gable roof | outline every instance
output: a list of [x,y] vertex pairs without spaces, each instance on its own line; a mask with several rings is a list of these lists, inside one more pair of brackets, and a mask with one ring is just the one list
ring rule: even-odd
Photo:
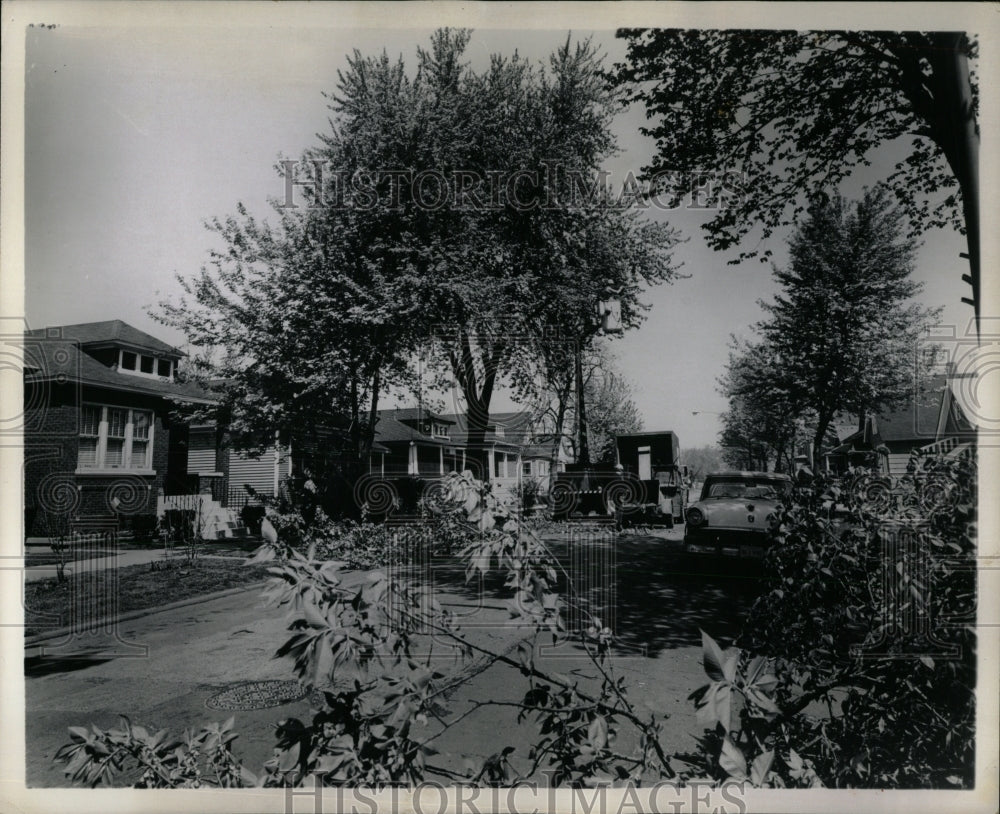
[[896,410],[878,415],[875,421],[875,430],[883,442],[913,441],[924,444],[933,442],[941,436],[962,435],[974,436],[975,430],[962,410],[952,391],[952,382],[944,375],[937,375],[930,379],[924,392],[914,396],[909,402]]
[[52,327],[40,332],[31,332],[46,337],[60,336],[83,346],[108,345],[122,345],[151,352],[167,358],[179,359],[186,354],[176,348],[143,331],[139,330],[119,319]]
[[846,449],[857,442],[892,443],[908,442],[913,446],[923,446],[945,437],[960,437],[975,438],[976,430],[965,414],[952,391],[952,382],[944,374],[930,378],[924,391],[913,396],[907,403],[894,410],[882,413],[868,419],[863,428],[843,438],[836,450]]
[[[491,413],[484,436],[484,442],[496,445],[511,447],[517,447],[521,443],[523,434],[513,429],[508,432],[507,425],[503,424],[504,433],[503,437],[497,436],[496,427],[498,423],[495,415]],[[461,445],[467,444],[469,435],[467,422],[465,414],[447,414],[447,418],[455,425],[450,434],[452,442]]]

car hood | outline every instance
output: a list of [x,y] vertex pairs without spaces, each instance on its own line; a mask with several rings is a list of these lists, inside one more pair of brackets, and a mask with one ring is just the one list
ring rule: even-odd
[[[745,499],[720,498],[699,501],[691,505],[702,511],[706,518],[709,528],[730,527],[767,529],[767,517],[775,512],[779,501],[759,498]],[[754,518],[753,524],[748,519],[751,514]]]

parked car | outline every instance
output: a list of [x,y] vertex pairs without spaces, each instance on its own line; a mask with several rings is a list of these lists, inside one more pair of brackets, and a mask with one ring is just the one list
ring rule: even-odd
[[776,519],[778,504],[790,494],[793,484],[789,476],[773,473],[738,471],[710,473],[704,481],[699,500],[689,506],[685,514],[684,552],[694,555],[710,555],[748,559],[758,559],[764,557]]

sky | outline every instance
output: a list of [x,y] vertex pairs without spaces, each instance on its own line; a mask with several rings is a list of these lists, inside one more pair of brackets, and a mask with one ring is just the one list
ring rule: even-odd
[[[349,52],[401,54],[410,63],[432,31],[288,27],[242,28],[163,27],[108,28],[73,26],[27,29],[25,79],[25,312],[30,328],[118,318],[182,347],[184,337],[152,320],[147,309],[180,293],[174,275],[192,276],[205,262],[216,239],[203,226],[207,219],[234,213],[240,201],[255,215],[269,215],[268,199],[283,195],[283,183],[273,168],[279,157],[295,158],[329,127],[324,91],[332,91]],[[716,391],[731,334],[746,336],[762,313],[756,301],[775,295],[769,267],[756,261],[729,266],[732,255],[710,251],[699,228],[707,214],[681,210],[660,214],[688,239],[675,251],[686,277],[647,292],[644,299],[651,307],[644,325],[613,343],[621,372],[630,382],[647,430],[674,430],[687,448],[716,442],[725,399]],[[972,309],[961,304],[964,238],[948,231],[926,233],[914,277],[925,284],[923,303],[944,308],[943,320],[964,333]],[[493,51],[543,60],[568,36],[566,26],[543,30],[475,29],[467,56],[474,67],[481,67]],[[648,164],[653,145],[638,133],[644,112],[633,109],[614,122],[621,152],[608,166],[613,181]],[[879,151],[866,175],[853,178],[842,190],[852,196],[885,174],[906,147],[891,145]],[[574,37],[592,36],[614,62],[625,51],[611,30],[572,32]],[[766,245],[782,263],[787,233],[778,233]],[[499,393],[493,409],[510,409],[509,399]]]

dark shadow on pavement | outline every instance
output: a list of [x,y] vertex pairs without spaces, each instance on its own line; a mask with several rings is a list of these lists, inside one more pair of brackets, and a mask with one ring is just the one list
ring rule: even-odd
[[86,655],[75,654],[64,656],[35,656],[25,657],[24,662],[25,678],[39,677],[56,673],[64,673],[77,671],[98,665],[106,662],[111,659]]
[[[655,657],[666,649],[700,645],[702,628],[725,646],[737,637],[747,614],[760,590],[760,565],[754,562],[683,556],[680,540],[632,535],[617,537],[606,534],[583,536],[579,541],[547,540],[548,547],[573,579],[576,608],[568,607],[565,616],[570,632],[588,624],[591,614],[613,629],[616,649],[629,654]],[[504,584],[507,576],[494,568],[482,578],[478,574],[468,581],[458,558],[441,558],[409,571],[414,575],[423,569],[422,584],[469,600],[463,611],[469,621],[474,619],[476,607],[496,607],[510,601],[515,592]],[[566,581],[560,579],[559,592],[568,596]]]

